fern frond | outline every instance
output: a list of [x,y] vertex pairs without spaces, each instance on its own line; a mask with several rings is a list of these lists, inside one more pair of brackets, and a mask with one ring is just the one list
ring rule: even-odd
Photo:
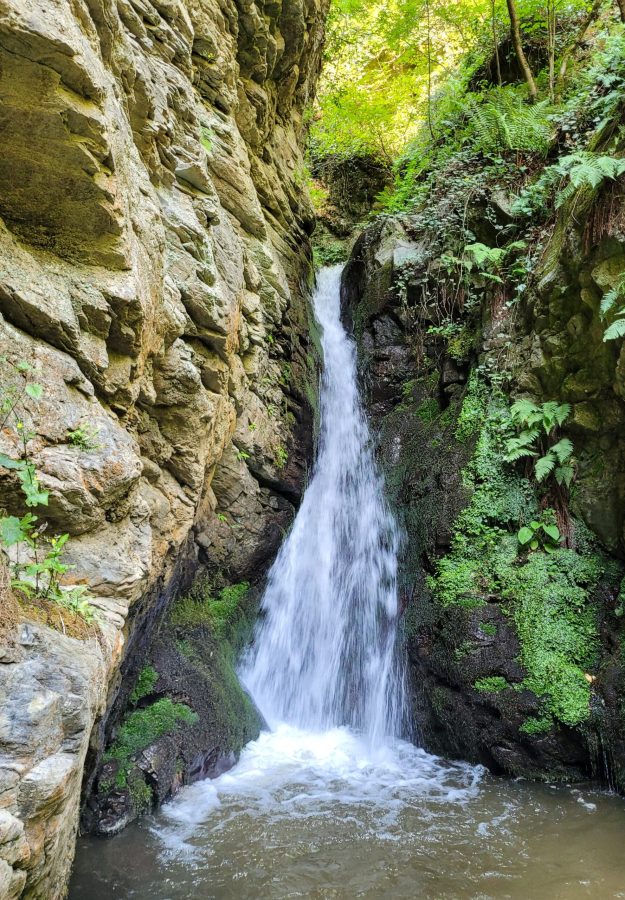
[[535,467],[535,474],[538,482],[542,482],[554,469],[556,461],[555,457],[552,454],[550,450],[546,455],[537,460]]
[[567,438],[563,438],[550,448],[550,453],[554,454],[558,462],[561,466],[572,456],[573,450],[573,443]]
[[618,318],[608,327],[604,333],[603,338],[604,342],[625,337],[625,311],[623,314],[624,317]]

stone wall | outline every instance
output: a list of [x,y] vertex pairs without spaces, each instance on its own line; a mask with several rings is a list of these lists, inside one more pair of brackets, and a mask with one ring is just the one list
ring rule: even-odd
[[[482,763],[498,774],[562,780],[595,779],[625,792],[623,626],[622,622],[623,528],[623,342],[604,342],[599,310],[601,295],[615,285],[623,269],[622,198],[619,185],[610,185],[574,217],[562,210],[525,300],[507,306],[488,283],[476,278],[481,304],[457,315],[458,328],[446,337],[440,325],[445,318],[436,302],[441,246],[409,217],[380,217],[358,240],[343,276],[344,315],[352,320],[359,346],[361,368],[389,497],[406,532],[400,569],[407,651],[410,663],[415,731],[429,751]],[[578,721],[545,717],[545,695],[527,688],[535,674],[525,663],[518,597],[510,592],[510,572],[533,562],[515,546],[517,529],[554,502],[554,494],[537,485],[529,467],[497,466],[496,452],[488,456],[482,403],[508,406],[520,396],[572,405],[565,432],[575,449],[575,481],[560,510],[562,528],[570,527],[568,548],[559,563],[539,577],[520,576],[523,593],[547,609],[547,618],[530,624],[530,631],[547,630],[552,615],[554,649],[570,655],[568,672],[552,672],[563,706],[572,688],[587,680],[587,711]],[[463,580],[475,560],[488,559],[488,542],[514,557],[510,569],[501,562],[499,583],[484,567],[482,584]],[[595,646],[583,664],[570,650],[570,627],[581,627],[581,610],[588,611],[588,647]],[[450,556],[455,567],[448,575],[468,590],[459,600],[440,597],[439,563]],[[599,573],[584,595],[573,575],[575,565],[588,565]],[[458,528],[475,492],[493,501]],[[480,441],[487,464],[476,476],[470,467]],[[567,620],[554,599],[558,594],[572,597]],[[457,541],[459,533],[467,556],[462,560]]]
[[[35,436],[28,446],[49,496],[48,527],[70,534],[71,582],[87,585],[99,612],[103,639],[81,642],[36,624],[22,623],[15,645],[5,649],[0,670],[0,895],[53,899],[62,895],[73,852],[83,765],[90,735],[101,741],[103,717],[118,692],[126,647],[140,647],[145,632],[157,622],[164,602],[199,562],[245,577],[272,552],[299,492],[305,470],[311,418],[304,387],[315,369],[306,334],[312,212],[302,186],[303,110],[313,91],[320,61],[326,0],[285,0],[278,4],[247,0],[63,0],[25,4],[17,0],[0,0],[0,357],[0,378],[5,385],[14,376],[9,362],[27,361],[44,390],[42,400],[28,404]],[[13,514],[21,512],[14,474],[0,467],[0,504]],[[67,433],[86,423],[95,428],[97,446],[88,452],[72,444]],[[19,455],[16,435],[7,427],[0,434],[0,451]]]

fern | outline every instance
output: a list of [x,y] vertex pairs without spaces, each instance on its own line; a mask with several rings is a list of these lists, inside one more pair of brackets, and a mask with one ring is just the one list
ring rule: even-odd
[[564,424],[570,415],[571,409],[569,404],[559,404],[555,401],[550,401],[539,406],[527,399],[521,399],[514,403],[510,411],[511,423],[522,429],[519,434],[506,440],[504,451],[504,458],[509,464],[528,457],[537,457],[534,470],[537,481],[541,482],[553,474],[558,484],[569,486],[575,473],[570,460],[573,453],[573,443],[567,438],[562,438],[547,448],[544,455],[540,455],[541,435],[544,449],[546,441],[551,440],[554,429]]
[[613,317],[614,321],[608,326],[604,332],[603,338],[604,342],[621,338],[625,336],[625,275],[622,275],[616,284],[603,296],[600,307],[600,317],[605,320]]
[[603,339],[604,341],[613,340],[625,337],[625,311],[622,312],[622,317],[618,318],[608,327],[604,333]]
[[553,134],[553,126],[549,118],[549,105],[547,100],[530,106],[517,94],[507,90],[492,92],[488,99],[479,106],[473,107],[469,133],[474,149],[486,155],[504,151],[523,151],[545,155],[551,143]]
[[558,463],[562,465],[570,458],[573,452],[573,443],[567,438],[563,438],[550,448],[550,453],[553,453]]
[[568,177],[569,183],[560,193],[557,197],[555,203],[556,208],[560,207],[580,189],[588,187],[594,190],[601,186],[605,180],[613,180],[625,172],[625,160],[605,155],[600,155],[587,151],[580,151],[561,159],[554,168],[563,177]]
[[541,483],[554,470],[556,461],[554,456],[550,452],[536,461],[535,470],[536,480]]

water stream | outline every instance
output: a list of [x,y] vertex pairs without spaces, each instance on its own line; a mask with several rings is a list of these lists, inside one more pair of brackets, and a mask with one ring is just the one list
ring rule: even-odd
[[160,811],[109,840],[81,839],[70,894],[71,900],[104,900],[112,897],[157,900],[320,898],[513,898],[538,900],[625,897],[625,804],[619,799],[596,791],[499,781],[473,765],[443,761],[401,738],[406,721],[404,671],[396,637],[398,614],[396,582],[398,531],[384,500],[383,484],[375,463],[357,385],[355,349],[340,323],[338,267],[321,272],[314,303],[324,350],[319,449],[314,473],[293,526],[271,570],[254,644],[241,668],[241,677],[271,729],[246,747],[236,768],[221,777],[191,785]]

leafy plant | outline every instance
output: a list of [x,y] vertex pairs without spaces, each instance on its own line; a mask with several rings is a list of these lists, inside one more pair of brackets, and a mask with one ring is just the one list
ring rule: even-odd
[[559,485],[570,486],[574,473],[572,462],[573,444],[567,437],[554,442],[554,435],[558,427],[564,424],[570,415],[570,405],[551,401],[538,406],[528,400],[519,400],[514,403],[510,411],[510,420],[513,426],[520,429],[519,433],[506,441],[504,458],[508,463],[513,463],[523,458],[535,458],[534,470],[537,481],[542,482],[552,474]]
[[158,673],[151,665],[146,665],[140,670],[137,680],[129,698],[130,702],[135,705],[142,699],[152,693],[154,687],[159,677]]
[[604,342],[625,337],[625,274],[617,282],[612,289],[603,296],[600,307],[600,315],[603,320],[611,321],[604,332],[603,338]]
[[282,469],[285,467],[288,460],[288,454],[286,450],[283,445],[278,445],[274,450],[274,463],[277,469]]
[[555,516],[552,510],[547,510],[540,520],[534,519],[520,529],[517,535],[519,543],[523,548],[527,548],[531,551],[536,551],[541,549],[548,553],[550,553],[559,548],[561,540],[561,535],[558,527],[555,523]]
[[86,452],[92,452],[102,448],[98,441],[99,429],[90,423],[82,423],[77,426],[77,428],[67,433],[68,442],[72,445]]
[[480,104],[472,104],[469,133],[470,139],[475,149],[486,155],[508,151],[522,151],[545,155],[552,141],[554,129],[550,116],[549,102],[545,100],[530,106],[518,93],[505,90],[493,91],[487,100]]
[[[86,588],[81,585],[69,587],[62,584],[62,577],[73,567],[63,562],[64,548],[69,538],[68,534],[46,536],[47,525],[30,511],[21,516],[3,514],[0,518],[0,547],[10,559],[11,585],[28,598],[37,598],[54,603],[80,616],[88,623],[95,621],[95,613]],[[30,365],[24,362],[11,364],[19,380],[8,385],[0,398],[0,409],[3,415],[2,426],[12,423],[21,445],[22,458],[15,458],[0,453],[0,467],[17,473],[24,504],[29,509],[48,505],[48,492],[41,488],[36,469],[29,453],[29,441],[35,435],[26,428],[24,403],[26,397],[36,402],[43,396],[42,386],[29,380]]]

